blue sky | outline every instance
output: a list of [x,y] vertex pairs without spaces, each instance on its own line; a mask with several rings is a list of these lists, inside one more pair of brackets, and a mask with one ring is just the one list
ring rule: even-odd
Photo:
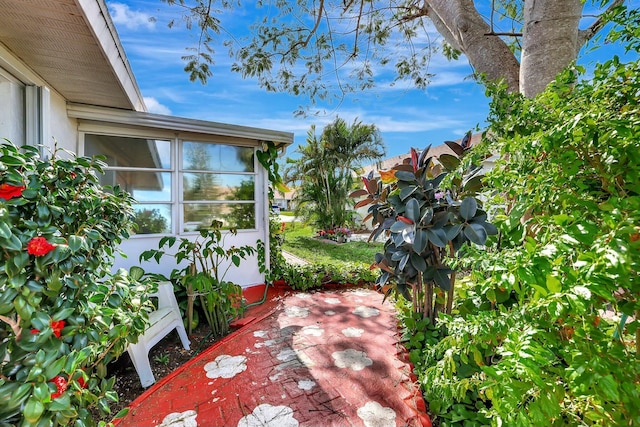
[[[380,129],[389,157],[407,153],[411,147],[422,148],[429,144],[438,145],[445,140],[455,140],[477,126],[482,126],[488,111],[489,100],[484,96],[484,87],[470,79],[471,69],[464,57],[457,61],[449,61],[437,54],[431,59],[430,70],[435,76],[426,90],[416,90],[401,82],[390,86],[391,77],[388,70],[376,70],[377,87],[369,91],[350,95],[340,103],[317,105],[325,112],[319,116],[295,117],[294,110],[309,103],[308,99],[287,94],[268,93],[255,82],[229,70],[232,60],[223,48],[218,49],[213,74],[206,85],[190,82],[181,57],[186,54],[185,48],[193,45],[197,32],[187,30],[183,24],[168,28],[166,24],[171,17],[178,18],[180,10],[177,6],[170,7],[159,0],[119,0],[107,2],[112,17],[147,106],[151,112],[212,121],[292,132],[295,136],[295,142],[286,155],[293,155],[297,144],[304,143],[308,129],[315,124],[318,133],[338,115],[351,123],[356,117],[363,123],[374,124]],[[228,29],[241,35],[244,27],[256,18],[235,11],[232,22],[238,24]],[[608,45],[582,62],[610,56],[615,47]],[[429,36],[433,42],[438,36],[434,30]]]

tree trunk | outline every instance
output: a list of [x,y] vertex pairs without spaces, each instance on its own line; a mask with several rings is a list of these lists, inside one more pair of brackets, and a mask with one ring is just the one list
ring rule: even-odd
[[582,0],[526,0],[524,6],[524,20],[520,74],[520,92],[527,97],[533,97],[544,90],[547,85],[565,68],[576,58],[579,50],[579,23],[583,6]]
[[477,73],[484,74],[491,81],[504,80],[511,91],[519,91],[528,97],[533,97],[539,93],[566,67],[576,58],[581,45],[579,26],[583,5],[582,0],[525,0],[523,32],[521,40],[522,49],[520,64],[505,41],[495,35],[488,35],[492,30],[476,9],[472,0],[425,0],[425,8],[428,16],[438,31],[448,43],[465,54],[470,63]]
[[509,47],[500,37],[493,35],[488,35],[492,30],[475,8],[472,0],[424,0],[428,15],[436,28],[448,43],[465,54],[476,73],[483,74],[491,81],[504,80],[511,91],[519,91],[519,64]]

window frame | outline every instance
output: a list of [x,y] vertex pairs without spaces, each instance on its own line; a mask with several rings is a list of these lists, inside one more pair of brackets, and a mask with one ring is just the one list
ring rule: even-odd
[[88,134],[116,137],[148,139],[168,141],[170,145],[170,168],[143,168],[112,166],[105,167],[105,170],[123,171],[171,173],[171,201],[151,202],[136,202],[141,205],[156,204],[163,205],[170,204],[171,214],[171,226],[169,232],[163,233],[133,234],[129,237],[135,239],[173,235],[198,235],[199,231],[185,231],[184,203],[194,203],[193,201],[184,201],[184,189],[183,176],[185,172],[182,161],[182,147],[184,142],[192,142],[242,147],[253,149],[253,172],[205,171],[187,170],[186,173],[203,172],[219,175],[225,174],[253,176],[254,185],[253,200],[223,200],[199,201],[195,203],[208,204],[253,204],[254,218],[254,224],[253,228],[238,229],[238,233],[259,231],[261,218],[260,213],[260,204],[264,197],[260,193],[262,181],[256,156],[257,144],[238,142],[233,141],[233,138],[213,135],[193,135],[167,131],[151,132],[144,129],[129,129],[121,128],[115,129],[111,126],[92,125],[94,126],[84,126],[78,133],[78,152],[85,156],[85,139]]

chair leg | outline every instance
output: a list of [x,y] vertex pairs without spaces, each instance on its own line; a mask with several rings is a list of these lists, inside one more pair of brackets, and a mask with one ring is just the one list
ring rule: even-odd
[[190,350],[190,342],[187,335],[186,331],[181,321],[180,322],[179,324],[176,328],[184,348],[184,349],[189,350]]
[[140,379],[141,384],[144,389],[155,383],[155,378],[151,369],[147,351],[145,346],[137,344],[130,344],[127,349],[128,352]]

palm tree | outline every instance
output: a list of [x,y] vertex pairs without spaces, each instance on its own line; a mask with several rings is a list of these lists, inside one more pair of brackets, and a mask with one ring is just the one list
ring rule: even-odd
[[356,120],[351,126],[339,117],[324,128],[320,138],[316,136],[314,125],[307,134],[306,145],[299,147],[300,158],[287,160],[288,165],[285,171],[285,181],[297,188],[295,199],[298,212],[314,222],[317,227],[324,229],[349,225],[352,213],[347,210],[350,200],[348,196],[354,185],[354,176],[364,160],[374,161],[380,159],[385,155],[385,149],[376,125],[366,125]]

